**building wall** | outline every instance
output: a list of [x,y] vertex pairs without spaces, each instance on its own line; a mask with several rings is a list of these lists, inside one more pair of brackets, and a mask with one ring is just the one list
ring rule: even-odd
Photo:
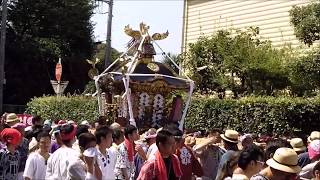
[[305,5],[309,3],[309,0],[185,0],[184,13],[184,22],[182,46],[182,51],[184,51],[188,44],[191,43],[196,42],[200,35],[210,35],[220,29],[238,28],[243,29],[247,28],[251,26],[256,26],[260,28],[260,37],[263,39],[267,39],[272,41],[273,45],[280,46],[285,43],[291,43],[293,47],[303,45],[297,39],[294,34],[293,26],[290,25],[289,10],[295,5]]

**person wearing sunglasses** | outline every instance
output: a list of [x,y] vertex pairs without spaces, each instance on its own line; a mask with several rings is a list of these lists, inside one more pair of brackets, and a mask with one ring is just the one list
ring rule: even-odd
[[102,173],[102,180],[114,180],[115,178],[114,170],[115,168],[116,158],[117,154],[113,153],[115,152],[108,149],[111,147],[112,143],[112,131],[109,127],[105,126],[100,126],[95,132],[95,136],[97,140],[97,162]]
[[298,156],[296,152],[293,149],[289,148],[278,148],[271,159],[267,160],[266,164],[268,165],[268,166],[257,174],[253,176],[250,180],[293,180],[297,179],[297,174],[301,171],[301,167],[298,164]]
[[234,180],[248,180],[254,175],[261,171],[263,167],[264,163],[264,153],[262,149],[261,149],[257,146],[253,144],[246,147],[246,148],[241,151],[238,161],[238,167],[234,172],[232,178]]

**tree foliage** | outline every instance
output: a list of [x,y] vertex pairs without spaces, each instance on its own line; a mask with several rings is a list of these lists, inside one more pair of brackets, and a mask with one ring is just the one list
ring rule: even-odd
[[[171,52],[167,53],[167,56],[164,56],[162,60],[162,62],[168,65],[169,65],[169,67],[173,70],[178,74],[179,74],[179,70],[173,63],[173,62],[177,64],[179,66],[180,61],[181,63],[181,56],[176,54],[170,53]],[[171,60],[169,58],[170,56]]]
[[190,68],[194,78],[197,81],[198,89],[201,93],[222,92],[222,94],[226,90],[232,90],[236,96],[252,94],[259,94],[272,95],[275,90],[280,90],[286,88],[288,84],[288,79],[286,69],[283,62],[284,62],[292,56],[292,52],[288,49],[274,49],[269,41],[263,41],[259,39],[259,28],[254,28],[252,27],[245,31],[236,30],[235,32],[222,30],[208,37],[200,37],[197,42],[189,45],[185,66],[189,69]]
[[[62,57],[63,71],[62,79],[70,81],[66,91],[72,93],[82,91],[89,79],[87,73],[90,67],[85,60],[91,57],[94,48],[93,39],[93,26],[90,20],[93,13],[93,6],[90,0],[21,0],[10,2],[8,14],[8,25],[6,47],[6,57],[5,72],[7,84],[5,86],[5,103],[20,104],[25,104],[31,97],[54,93],[49,80],[54,80],[54,73],[55,65],[59,57]],[[24,89],[23,94],[21,89]]]
[[315,41],[320,40],[320,3],[314,3],[316,2],[303,6],[294,6],[290,11],[291,23],[294,27],[295,34],[298,39],[308,45],[312,45]]

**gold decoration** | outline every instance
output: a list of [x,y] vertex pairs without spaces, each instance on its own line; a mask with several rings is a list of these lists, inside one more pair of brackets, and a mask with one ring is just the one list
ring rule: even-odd
[[[148,26],[142,22],[139,26],[140,29],[138,30],[133,30],[129,25],[125,26],[124,31],[127,35],[135,39],[136,40],[140,40],[142,36],[143,35],[148,34],[148,32],[150,28],[150,26]],[[168,31],[164,33],[154,33],[152,36],[153,39],[156,40],[162,40],[168,37],[169,33]],[[150,42],[150,36],[147,36],[146,39],[147,42]]]
[[160,69],[158,65],[154,63],[148,63],[147,67],[153,71],[156,72],[158,72]]
[[166,33],[160,33],[162,34],[158,33],[154,33],[152,36],[153,39],[156,40],[162,40],[168,37],[169,34],[168,29]]

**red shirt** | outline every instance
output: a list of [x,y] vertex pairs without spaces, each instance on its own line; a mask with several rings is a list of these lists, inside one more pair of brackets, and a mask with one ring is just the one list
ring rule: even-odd
[[180,180],[191,180],[193,175],[195,175],[198,177],[204,176],[203,175],[203,171],[201,166],[199,162],[195,157],[191,149],[185,145],[183,145],[182,148],[178,149],[176,153],[180,161],[180,165],[182,172],[182,176]]

